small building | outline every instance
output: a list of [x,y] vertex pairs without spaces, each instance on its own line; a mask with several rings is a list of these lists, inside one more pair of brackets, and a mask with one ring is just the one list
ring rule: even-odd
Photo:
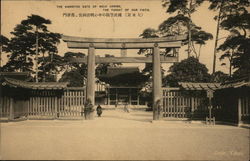
[[250,124],[250,80],[248,79],[244,79],[232,82],[227,82],[223,84],[217,83],[203,83],[183,82],[179,82],[180,88],[163,88],[163,112],[164,116],[169,117],[189,117],[192,119],[199,119],[203,120],[209,116],[209,107],[211,107],[211,117],[215,117],[216,122],[229,122],[235,124]]
[[249,78],[245,79],[232,82],[228,82],[223,84],[221,84],[221,88],[215,91],[214,98],[214,103],[215,107],[213,111],[215,115],[217,120],[223,121],[225,122],[229,122],[240,125],[245,123],[249,124],[250,122],[250,82]]

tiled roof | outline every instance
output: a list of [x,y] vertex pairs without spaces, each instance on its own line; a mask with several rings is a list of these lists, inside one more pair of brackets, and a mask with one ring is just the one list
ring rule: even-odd
[[5,80],[2,84],[3,86],[8,85],[12,87],[18,87],[30,89],[47,89],[51,90],[56,89],[63,89],[67,87],[68,83],[69,82],[37,82],[39,83],[33,82],[28,82],[14,79],[10,78],[4,78]]
[[183,88],[187,90],[213,90],[213,91],[217,89],[220,89],[220,83],[200,83],[184,82],[179,82],[179,85]]
[[250,87],[250,81],[244,81],[243,79],[243,81],[231,83],[224,84],[216,83],[200,83],[184,82],[179,82],[179,85],[186,90],[215,90],[219,89],[234,88],[246,87]]
[[7,78],[5,77],[19,80],[28,81],[32,79],[32,77],[31,77],[29,72],[0,72],[0,79]]
[[221,86],[222,90],[224,88],[233,88],[246,87],[250,87],[250,81],[244,81],[243,79],[243,81],[231,83],[226,84],[222,84]]

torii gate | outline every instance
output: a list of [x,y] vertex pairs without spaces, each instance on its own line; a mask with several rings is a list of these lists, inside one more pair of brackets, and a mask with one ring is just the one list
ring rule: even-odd
[[[117,62],[122,63],[144,63],[153,62],[153,120],[158,120],[162,118],[162,89],[161,67],[161,63],[171,63],[178,62],[178,55],[177,50],[174,50],[176,53],[174,57],[160,57],[160,48],[180,48],[182,44],[182,41],[186,39],[188,35],[172,36],[161,38],[88,38],[68,36],[63,35],[62,37],[63,41],[67,43],[68,48],[81,49],[88,49],[88,53],[87,60],[85,58],[72,60],[73,62],[86,63],[87,61],[87,76],[86,95],[86,99],[90,99],[93,105],[95,105],[95,63],[113,63]],[[126,49],[142,49],[140,48],[153,49],[153,54],[152,58],[148,57],[124,57],[126,54]],[[95,49],[121,49],[121,57],[114,57],[110,58],[104,57],[95,57]]]

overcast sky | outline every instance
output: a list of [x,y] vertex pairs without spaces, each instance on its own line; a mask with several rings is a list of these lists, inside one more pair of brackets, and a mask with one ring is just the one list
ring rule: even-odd
[[[1,2],[1,34],[9,38],[12,37],[10,33],[16,25],[28,16],[32,14],[36,14],[51,20],[53,24],[49,25],[49,31],[57,32],[65,35],[86,37],[105,38],[136,38],[147,28],[153,28],[157,29],[160,23],[167,19],[170,15],[165,12],[166,9],[161,6],[162,0],[141,0],[105,1],[37,1],[21,1],[5,0]],[[205,2],[197,11],[193,16],[193,21],[204,30],[211,33],[215,36],[216,28],[216,22],[212,19],[216,13],[208,10],[208,2]],[[109,5],[120,5],[122,9],[123,17],[67,17],[63,16],[63,13],[74,13],[78,15],[81,13],[99,13],[103,11],[103,9],[98,7],[101,5],[107,5],[110,10]],[[200,61],[206,65],[210,73],[212,70],[212,60],[213,56],[214,40],[210,40],[204,47],[203,46]],[[143,13],[143,15],[132,17],[126,17],[124,13],[124,9],[149,9],[149,11],[140,12],[128,12],[131,13]],[[118,50],[97,50],[97,55],[110,54],[119,55],[120,51]],[[59,49],[59,54],[62,55],[69,50],[63,41],[58,47]],[[180,59],[184,59],[188,56],[185,51],[186,47],[185,46],[180,49]],[[221,62],[217,59],[217,69],[228,72],[228,68],[220,66]],[[128,51],[128,56],[137,56],[135,50]],[[78,5],[82,8],[66,8],[64,7],[70,5]],[[167,71],[170,64],[165,64],[164,67]],[[87,50],[72,50],[75,51],[79,51],[87,53]],[[130,66],[142,66],[139,64],[130,64]],[[90,4],[91,8],[83,8],[81,6],[88,6]],[[97,5],[96,9],[92,8],[93,5]],[[63,8],[59,8],[58,6],[63,6]],[[6,62],[6,58],[2,61]],[[224,37],[225,35],[220,36]]]

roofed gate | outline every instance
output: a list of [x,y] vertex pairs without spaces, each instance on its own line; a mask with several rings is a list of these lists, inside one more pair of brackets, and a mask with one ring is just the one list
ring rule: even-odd
[[[87,63],[88,69],[86,91],[86,99],[90,99],[92,104],[95,105],[95,92],[94,88],[95,82],[95,64],[98,63],[142,63],[153,62],[153,120],[159,120],[162,116],[162,88],[161,67],[161,63],[169,63],[178,62],[178,49],[182,46],[182,41],[186,39],[186,34],[181,36],[173,36],[161,38],[148,38],[144,39],[138,38],[89,38],[66,36],[62,36],[63,41],[67,42],[68,48],[81,49],[88,49],[88,54],[87,58],[71,60],[74,62]],[[153,57],[126,57],[126,49],[143,49],[153,49]],[[121,57],[114,57],[110,58],[102,57],[95,57],[95,49],[121,49]],[[174,54],[170,57],[164,57],[160,56],[160,48],[171,48]],[[92,113],[92,120],[93,118],[93,111]]]

